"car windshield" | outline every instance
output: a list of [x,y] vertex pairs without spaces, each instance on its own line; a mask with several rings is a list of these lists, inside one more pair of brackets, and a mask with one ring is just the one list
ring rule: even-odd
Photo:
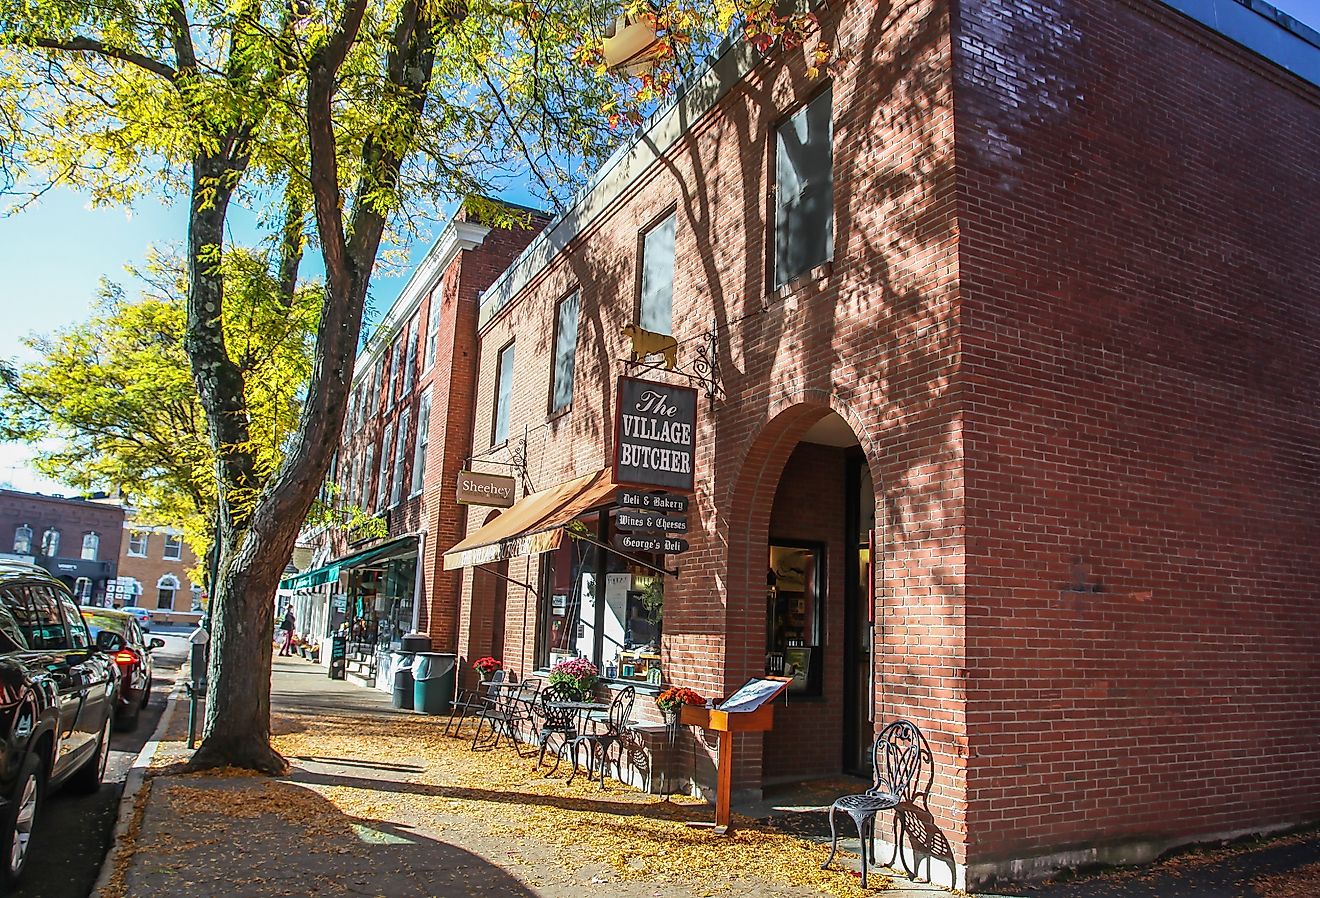
[[91,611],[82,611],[82,617],[88,626],[94,641],[101,630],[107,630],[124,637],[126,621],[120,618]]

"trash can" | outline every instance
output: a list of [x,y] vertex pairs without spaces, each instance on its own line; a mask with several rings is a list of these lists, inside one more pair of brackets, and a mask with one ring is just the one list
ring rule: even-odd
[[392,653],[389,657],[392,670],[392,706],[397,709],[413,710],[414,706],[414,687],[413,666],[414,660],[412,655],[403,653]]
[[401,651],[413,653],[419,652],[429,652],[432,647],[431,638],[425,634],[413,633],[409,633],[404,635],[401,639]]
[[412,671],[414,686],[413,708],[427,714],[444,714],[449,713],[454,692],[457,655],[442,653],[420,652],[416,656]]

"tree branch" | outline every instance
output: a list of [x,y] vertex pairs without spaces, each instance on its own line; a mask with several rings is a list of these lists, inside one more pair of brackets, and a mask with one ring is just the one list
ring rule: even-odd
[[65,40],[57,40],[52,38],[34,37],[32,41],[34,45],[46,49],[68,52],[88,53],[133,64],[174,83],[179,73],[171,66],[135,51],[112,47],[98,40],[80,36]]

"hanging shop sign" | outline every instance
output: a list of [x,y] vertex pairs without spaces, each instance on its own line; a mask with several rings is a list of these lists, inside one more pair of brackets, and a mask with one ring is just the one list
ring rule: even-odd
[[616,525],[619,529],[637,532],[682,533],[688,532],[688,524],[686,516],[670,516],[659,515],[649,512],[638,512],[625,509],[618,509],[615,518]]
[[626,552],[645,553],[678,554],[688,551],[689,543],[684,539],[668,536],[648,534],[619,533],[614,535],[612,542],[615,547]]
[[507,508],[514,504],[516,478],[511,476],[487,474],[463,470],[459,472],[457,484],[457,500],[458,504],[477,505]]
[[655,487],[686,492],[693,491],[694,471],[697,393],[695,389],[622,376],[618,380],[615,434],[614,480],[622,486]]
[[689,502],[688,497],[662,492],[651,493],[624,489],[617,493],[616,504],[624,508],[655,511],[666,513],[684,513],[688,510]]

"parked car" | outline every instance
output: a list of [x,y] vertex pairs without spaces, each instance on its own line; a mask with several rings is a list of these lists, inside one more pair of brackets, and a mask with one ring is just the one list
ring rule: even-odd
[[106,767],[119,676],[111,656],[123,645],[117,634],[105,633],[94,641],[67,587],[40,567],[16,561],[0,561],[0,891],[21,877],[29,859],[33,832],[49,789],[65,784],[80,791],[93,792],[100,787]]
[[82,607],[81,613],[94,641],[99,641],[101,632],[114,633],[122,639],[122,647],[111,656],[120,674],[120,686],[117,692],[117,722],[121,730],[133,730],[137,725],[141,710],[147,705],[153,681],[152,650],[164,646],[164,641],[158,638],[145,639],[135,617],[124,610],[114,610],[97,607]]
[[150,632],[152,622],[153,618],[151,613],[148,609],[137,607],[127,607],[119,609],[133,616],[137,621],[142,632]]

